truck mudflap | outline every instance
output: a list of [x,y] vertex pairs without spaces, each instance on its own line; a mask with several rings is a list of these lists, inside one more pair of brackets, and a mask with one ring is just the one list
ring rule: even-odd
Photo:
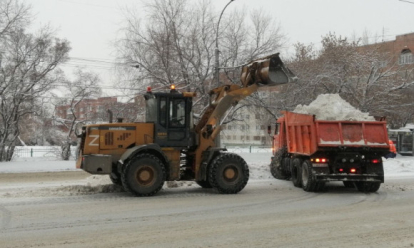
[[360,181],[379,182],[384,183],[384,177],[383,175],[373,174],[357,174],[353,175],[345,174],[347,175],[341,174],[318,174],[314,176],[317,181],[322,181],[326,182],[333,181]]
[[112,156],[110,155],[84,155],[83,157],[82,155],[81,169],[91,174],[110,174],[112,171]]

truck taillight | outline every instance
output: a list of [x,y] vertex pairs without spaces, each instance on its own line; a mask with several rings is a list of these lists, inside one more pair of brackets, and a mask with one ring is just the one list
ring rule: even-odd
[[320,163],[327,163],[328,161],[328,159],[324,158],[315,158],[311,159],[311,162]]
[[352,173],[356,173],[357,170],[355,168],[351,168],[350,171]]
[[371,162],[374,164],[376,164],[380,162],[379,159],[373,159]]

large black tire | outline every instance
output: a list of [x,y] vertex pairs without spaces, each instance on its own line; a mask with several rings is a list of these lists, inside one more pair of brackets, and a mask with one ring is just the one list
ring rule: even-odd
[[136,156],[129,161],[124,167],[123,172],[121,177],[123,186],[126,191],[131,193],[137,196],[151,196],[155,194],[160,191],[166,179],[165,167],[159,159],[153,155],[147,153],[143,153]]
[[315,187],[314,192],[319,192],[324,190],[325,186],[325,182],[318,182]]
[[235,194],[241,191],[246,185],[248,181],[249,177],[249,169],[244,159],[237,155],[232,153],[221,153],[214,158],[209,167],[209,171],[208,176],[210,185],[221,193],[228,194]]
[[203,188],[212,188],[211,183],[210,185],[209,181],[206,181],[202,180],[200,181],[195,181],[197,184]]
[[283,147],[276,152],[269,166],[270,167],[270,171],[272,175],[274,178],[284,180],[289,178],[291,176],[286,173],[286,172],[284,164],[285,160],[284,159],[286,155],[286,147]]
[[291,158],[287,157],[284,157],[282,161],[284,167],[283,167],[285,172],[286,180],[289,180],[291,177]]
[[380,189],[380,182],[357,182],[355,183],[357,188],[360,192],[368,193],[372,193],[378,191],[379,187]]
[[122,184],[121,175],[117,172],[112,172],[109,176],[109,177],[113,184],[117,185],[122,186]]
[[302,186],[303,190],[308,192],[312,192],[316,191],[318,184],[318,183],[315,179],[312,172],[312,163],[308,160],[304,160],[302,164],[301,170],[301,174]]
[[301,187],[302,185],[301,175],[301,171],[302,159],[298,158],[294,158],[291,164],[291,179],[295,187]]

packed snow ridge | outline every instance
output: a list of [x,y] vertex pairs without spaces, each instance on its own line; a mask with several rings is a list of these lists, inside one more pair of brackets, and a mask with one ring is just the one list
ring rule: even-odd
[[299,105],[292,111],[296,113],[307,114],[315,115],[316,119],[321,120],[337,120],[360,121],[375,121],[374,117],[370,116],[369,117],[369,113],[364,113],[354,107],[340,97],[339,94],[320,94],[314,101],[308,105]]

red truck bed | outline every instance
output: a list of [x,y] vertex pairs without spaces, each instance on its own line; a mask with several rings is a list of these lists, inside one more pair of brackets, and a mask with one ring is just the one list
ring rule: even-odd
[[325,147],[356,147],[389,148],[388,139],[388,135],[385,121],[335,121],[315,120],[313,115],[300,114],[284,111],[284,119],[287,129],[287,135],[288,150],[290,153],[294,153],[306,155],[311,155],[316,152],[316,151]]

